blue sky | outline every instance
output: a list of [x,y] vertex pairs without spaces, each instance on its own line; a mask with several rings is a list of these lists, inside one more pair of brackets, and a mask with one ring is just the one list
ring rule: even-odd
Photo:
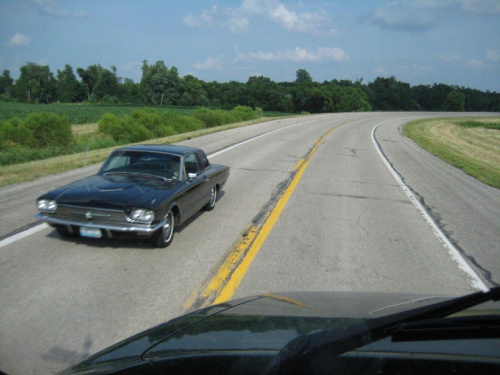
[[297,69],[306,69],[315,81],[363,78],[364,83],[372,82],[375,78],[393,76],[412,85],[442,83],[500,92],[500,0],[400,0],[396,1],[316,0],[291,1],[285,0],[174,0],[170,1],[154,0],[0,0],[0,70],[8,69],[14,79],[19,77],[19,68],[29,62],[49,66],[54,75],[68,63],[75,69],[99,63],[106,68],[116,66],[118,76],[140,82],[142,61],[147,59],[150,65],[162,59],[168,67],[176,66],[181,76],[191,74],[206,81],[227,82],[231,80],[246,82],[250,76],[266,76],[277,82],[295,81]]

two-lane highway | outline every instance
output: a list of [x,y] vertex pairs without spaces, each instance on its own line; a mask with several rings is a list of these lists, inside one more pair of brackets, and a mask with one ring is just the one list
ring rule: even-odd
[[[233,298],[260,293],[290,290],[355,290],[420,292],[458,295],[476,289],[470,274],[463,270],[403,190],[381,158],[377,147],[428,210],[483,284],[489,286],[500,281],[500,266],[495,261],[499,250],[500,194],[422,151],[399,133],[399,126],[413,118],[443,116],[447,114],[409,113],[361,113],[311,116],[278,120],[231,130],[183,142],[204,149],[212,162],[231,166],[231,174],[214,211],[201,213],[177,231],[173,245],[166,249],[152,249],[147,243],[103,240],[64,240],[49,228],[24,236],[26,226],[33,225],[34,203],[37,196],[46,190],[93,173],[95,166],[0,190],[0,282],[0,369],[11,374],[54,373],[125,337],[172,318],[208,301],[203,294],[251,229],[257,228],[254,257],[250,262],[244,253],[235,270],[242,278],[234,284]],[[19,232],[22,236],[14,242],[11,235]],[[374,141],[371,133],[378,124]]]

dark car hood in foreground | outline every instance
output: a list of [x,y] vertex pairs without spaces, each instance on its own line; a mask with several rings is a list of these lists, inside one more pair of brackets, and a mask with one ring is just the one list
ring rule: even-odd
[[91,357],[67,373],[104,373],[122,368],[126,368],[135,363],[143,361],[153,363],[160,358],[184,359],[199,355],[209,355],[238,352],[255,354],[255,361],[261,355],[268,360],[289,342],[296,338],[310,333],[347,326],[448,300],[450,298],[424,295],[403,294],[338,292],[334,293],[321,292],[266,294],[264,295],[237,300],[203,309],[161,325],[139,334]]
[[144,207],[154,207],[155,200],[161,194],[162,200],[173,194],[174,190],[180,183],[176,181],[164,181],[160,179],[153,178],[144,178],[128,175],[112,175],[108,176],[100,175],[94,175],[52,191],[39,198],[54,199],[60,204],[66,204],[119,209],[134,204]]

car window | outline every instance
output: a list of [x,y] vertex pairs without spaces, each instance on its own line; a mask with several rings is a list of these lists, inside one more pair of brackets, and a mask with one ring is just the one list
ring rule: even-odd
[[180,157],[175,155],[150,152],[126,151],[119,151],[112,154],[105,163],[101,169],[101,173],[140,173],[156,175],[170,179],[177,180],[180,174]]
[[210,165],[208,160],[206,156],[203,152],[198,152],[198,156],[201,162],[202,168],[205,169]]
[[192,153],[185,156],[185,169],[187,174],[188,174],[192,173],[197,174],[201,171],[200,164],[197,157],[195,153]]

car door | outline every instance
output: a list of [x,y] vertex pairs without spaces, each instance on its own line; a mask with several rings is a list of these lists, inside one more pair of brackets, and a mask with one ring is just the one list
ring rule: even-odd
[[208,183],[209,179],[204,172],[204,167],[195,152],[185,155],[184,160],[184,165],[186,176],[186,184],[188,185],[187,196],[187,205],[185,208],[185,218],[189,217],[201,209],[209,200],[211,189]]

